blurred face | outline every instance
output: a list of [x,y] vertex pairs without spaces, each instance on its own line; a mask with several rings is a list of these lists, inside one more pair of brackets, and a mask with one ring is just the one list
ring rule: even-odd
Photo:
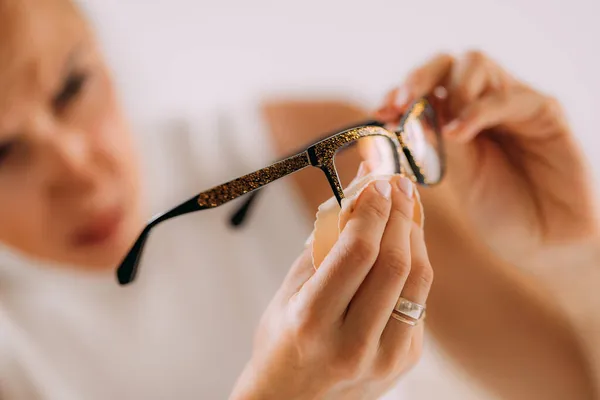
[[108,70],[84,21],[66,0],[0,0],[0,241],[35,258],[90,268],[114,268],[125,254],[141,227],[140,197],[135,157],[127,125],[121,112]]

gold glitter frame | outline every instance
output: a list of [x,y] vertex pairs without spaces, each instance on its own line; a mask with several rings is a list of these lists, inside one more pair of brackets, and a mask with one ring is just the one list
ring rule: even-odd
[[[404,154],[414,175],[415,180],[421,184],[431,184],[426,180],[420,167],[413,157],[410,149],[402,138],[403,128],[410,118],[418,118],[424,113],[429,113],[435,122],[435,114],[432,107],[426,99],[421,99],[414,103],[409,109],[400,122],[396,131],[392,132],[383,128],[384,124],[378,121],[368,121],[362,124],[327,137],[315,143],[299,153],[275,163],[269,166],[203,192],[167,212],[152,219],[143,230],[117,270],[117,276],[119,283],[123,285],[131,283],[135,278],[143,248],[152,228],[166,220],[186,214],[220,206],[248,193],[253,193],[236,214],[239,218],[243,219],[254,200],[259,189],[279,179],[308,167],[316,167],[322,170],[325,174],[337,199],[340,203],[344,196],[341,184],[334,163],[334,156],[339,150],[363,137],[376,136],[386,136],[396,148],[395,157],[397,172],[401,172],[400,153]],[[434,123],[435,130],[439,135],[438,123]],[[443,159],[443,152],[439,152]]]

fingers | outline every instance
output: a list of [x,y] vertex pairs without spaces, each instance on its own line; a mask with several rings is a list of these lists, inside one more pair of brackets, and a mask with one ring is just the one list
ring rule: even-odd
[[433,270],[430,263],[425,243],[423,230],[419,227],[413,224],[410,237],[412,264],[411,273],[408,278],[401,295],[407,299],[418,304],[425,305],[433,280]]
[[543,126],[540,117],[546,114],[550,123],[546,124],[551,127],[548,131],[558,131],[551,124],[552,119],[558,123],[562,121],[560,109],[552,100],[532,90],[520,86],[508,92],[493,92],[467,105],[462,111],[458,117],[444,128],[444,136],[462,142],[470,141],[480,132],[497,126],[512,126],[507,131],[518,134],[525,133],[543,136],[546,133],[542,130],[533,130],[527,129],[526,121],[535,119],[538,125]]
[[377,110],[375,114],[375,118],[385,122],[394,122],[397,118],[399,114],[398,106],[396,108],[396,99],[398,96],[400,88],[394,88],[387,94],[385,98],[382,106]]
[[[423,277],[429,262],[422,254],[425,246],[415,247],[410,240],[423,241],[422,235],[411,239],[413,229],[420,229],[413,223],[414,203],[414,185],[408,178],[393,177],[392,182],[379,181],[369,185],[355,202],[347,223],[334,247],[316,272],[306,282],[306,277],[311,266],[308,254],[303,254],[289,273],[285,286],[296,307],[293,320],[295,337],[310,338],[301,343],[313,343],[313,338],[334,338],[333,342],[325,348],[321,347],[319,353],[336,355],[338,361],[328,361],[328,368],[336,369],[354,379],[360,376],[366,379],[377,379],[383,381],[394,377],[416,362],[420,354],[423,329],[421,325],[403,331],[387,333],[391,313],[401,293],[424,303],[428,292],[423,290],[428,279]],[[394,337],[387,346],[395,345],[394,350],[384,354],[381,347],[383,339],[393,333]],[[412,272],[414,264],[417,272]]]
[[469,52],[460,59],[452,70],[450,78],[446,89],[450,94],[449,99],[451,112],[455,113],[462,107],[478,98],[487,90],[498,85],[498,78],[496,77],[494,65],[490,62],[486,56],[479,52]]
[[445,124],[444,131],[448,139],[454,139],[458,142],[465,142],[471,140],[481,132],[494,127],[503,127],[508,133],[517,134],[538,135],[545,138],[557,132],[568,132],[567,124],[557,102],[517,81],[486,55],[478,51],[471,51],[456,59],[446,53],[436,56],[410,73],[403,84],[389,93],[382,108],[376,114],[382,121],[390,123],[396,122],[411,102],[435,92],[437,88],[444,87],[446,95],[444,99],[436,99],[435,106],[441,121]]
[[407,78],[401,86],[390,91],[385,98],[383,106],[377,111],[375,116],[382,121],[390,123],[396,122],[402,113],[411,102],[432,92],[436,87],[441,85],[448,77],[455,59],[447,54],[440,54],[427,61],[425,64],[415,69],[409,73]]
[[437,86],[443,86],[444,82],[449,75],[451,71],[455,61],[453,57],[447,54],[441,54],[434,57],[423,65],[412,71],[408,76],[405,82],[401,87],[396,100],[396,107],[400,109],[409,105],[414,100],[432,93]]
[[306,248],[294,263],[286,276],[280,289],[280,293],[286,301],[288,300],[300,290],[307,281],[311,278],[315,271],[313,266],[311,249],[310,246]]
[[380,252],[375,264],[353,298],[345,320],[346,328],[355,335],[361,337],[380,337],[400,294],[411,269],[410,234],[413,223],[414,197],[413,184],[407,177],[395,177],[392,181],[392,206],[388,222],[382,238]]
[[[400,296],[415,303],[425,306],[433,280],[433,271],[428,257],[424,239],[423,230],[414,223],[410,235],[411,269]],[[415,327],[392,318],[390,318],[381,339],[381,353],[396,360],[398,353],[406,350],[401,347],[406,344],[408,338],[419,333],[419,326]],[[418,341],[412,345],[419,345]]]
[[500,66],[480,51],[470,51],[457,59],[447,54],[441,54],[434,57],[421,66],[410,72],[401,86],[389,92],[382,107],[376,112],[376,117],[385,122],[396,122],[409,104],[418,99],[436,92],[436,88],[445,88],[445,100],[434,99],[440,116],[443,120],[452,119],[458,115],[464,106],[492,91],[503,91],[515,86],[516,81],[509,76]]
[[339,238],[319,268],[304,286],[298,297],[309,304],[312,309],[319,311],[323,318],[340,318],[344,315],[351,300],[374,264],[380,250],[381,240],[389,217],[391,205],[391,187],[388,181],[377,181],[372,183],[364,189],[355,203],[353,212]]

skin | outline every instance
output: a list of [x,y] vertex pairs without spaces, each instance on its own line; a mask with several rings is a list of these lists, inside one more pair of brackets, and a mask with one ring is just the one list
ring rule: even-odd
[[[113,268],[125,253],[142,223],[142,210],[136,156],[127,124],[121,110],[109,72],[103,61],[93,36],[75,8],[67,1],[0,0],[0,94],[0,222],[0,241],[32,257],[63,265],[73,264],[96,270]],[[111,235],[103,240],[96,239],[107,235],[107,229]]]

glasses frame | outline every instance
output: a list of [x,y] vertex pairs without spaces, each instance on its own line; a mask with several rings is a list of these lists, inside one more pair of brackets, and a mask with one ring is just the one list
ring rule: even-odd
[[387,137],[394,145],[397,151],[395,152],[396,172],[402,173],[400,155],[404,155],[412,172],[411,177],[419,184],[427,186],[438,182],[428,182],[420,165],[414,158],[409,146],[403,139],[404,126],[409,119],[419,117],[424,113],[429,114],[440,145],[438,150],[441,167],[439,183],[445,173],[445,155],[435,111],[427,99],[423,98],[412,104],[402,118],[394,132],[384,128],[385,124],[379,121],[366,121],[320,140],[304,150],[264,168],[204,191],[167,212],[156,216],[147,224],[118,268],[117,273],[118,282],[123,286],[134,282],[145,243],[154,227],[164,221],[189,213],[218,207],[247,194],[253,193],[231,220],[243,220],[250,206],[255,200],[259,189],[277,180],[309,167],[316,167],[323,171],[339,204],[344,197],[343,189],[334,162],[334,156],[342,148],[364,137],[381,136]]

